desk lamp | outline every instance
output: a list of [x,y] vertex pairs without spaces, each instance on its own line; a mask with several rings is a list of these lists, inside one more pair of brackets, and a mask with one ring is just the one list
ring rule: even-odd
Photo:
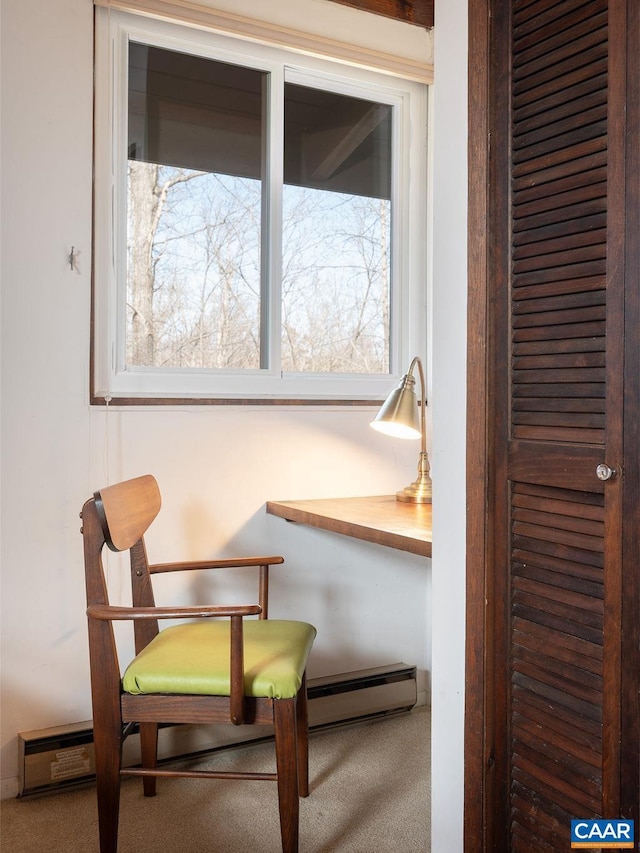
[[[414,357],[407,373],[403,377],[399,385],[389,394],[370,426],[376,430],[385,434],[400,438],[421,438],[421,448],[418,466],[418,478],[410,485],[396,493],[397,500],[410,503],[432,503],[432,483],[429,473],[430,468],[426,448],[426,421],[425,416],[426,402],[425,381],[422,363],[419,357]],[[420,417],[419,419],[413,371],[417,364],[421,384]]]

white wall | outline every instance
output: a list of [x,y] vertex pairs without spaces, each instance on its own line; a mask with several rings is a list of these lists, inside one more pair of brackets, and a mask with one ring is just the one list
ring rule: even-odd
[[435,1],[434,51],[435,82],[433,168],[433,291],[431,313],[433,320],[432,447],[433,501],[433,547],[432,764],[432,853],[454,853],[463,849],[464,717],[465,565],[466,497],[465,492],[466,412],[466,336],[467,132],[467,0]]
[[[309,669],[312,676],[403,660],[422,669],[424,692],[430,667],[429,564],[423,559],[286,523],[264,514],[265,500],[389,493],[414,478],[418,447],[379,436],[366,426],[373,412],[360,409],[230,407],[106,410],[88,406],[91,257],[92,44],[92,0],[2,0],[2,794],[16,794],[17,732],[91,718],[79,510],[84,500],[105,482],[153,471],[166,499],[158,525],[149,536],[151,559],[204,558],[215,553],[282,552],[287,566],[274,572],[273,614],[309,618],[320,631]],[[198,578],[180,583],[171,577],[161,595],[195,601],[208,591]],[[118,559],[109,562],[110,586],[115,594],[124,588]],[[71,271],[66,260],[72,245],[79,254],[79,272]],[[324,0],[309,0],[319,9]]]

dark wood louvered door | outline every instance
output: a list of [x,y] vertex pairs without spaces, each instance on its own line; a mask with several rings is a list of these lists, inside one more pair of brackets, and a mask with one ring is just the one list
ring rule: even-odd
[[[507,470],[510,527],[508,597],[509,637],[509,820],[512,850],[557,850],[566,845],[571,817],[601,816],[605,813],[604,744],[603,740],[605,655],[615,653],[604,644],[605,570],[611,580],[620,573],[615,557],[605,569],[605,483],[595,476],[598,464],[621,465],[605,452],[606,369],[621,372],[607,346],[607,104],[607,0],[531,4],[523,0],[512,6],[511,214],[509,224],[511,297],[508,309],[511,357],[506,379],[510,392]],[[620,417],[607,431],[619,429]]]
[[[638,238],[632,233],[638,226],[638,104],[629,105],[629,92],[637,91],[638,62],[630,53],[638,34],[638,9],[623,0],[489,0],[486,30],[488,48],[486,172],[487,176],[486,295],[486,478],[484,586],[471,579],[470,632],[482,617],[482,648],[473,633],[467,664],[483,666],[482,678],[471,672],[468,682],[468,760],[483,761],[482,770],[468,767],[466,850],[567,851],[571,818],[636,816],[638,800],[638,649],[638,556],[637,410],[622,404],[635,396],[638,382],[630,356],[638,347]],[[469,802],[475,782],[483,784],[484,799]],[[482,594],[487,605],[482,613],[472,600]],[[635,422],[635,450],[630,439]]]

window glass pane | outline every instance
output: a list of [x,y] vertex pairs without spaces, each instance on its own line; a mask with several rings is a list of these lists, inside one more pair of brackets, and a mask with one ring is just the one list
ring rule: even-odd
[[390,359],[391,148],[392,106],[292,84],[285,84],[285,135],[283,212],[283,291],[282,364],[285,371],[388,374]]
[[132,42],[129,48],[128,135],[127,296],[126,359],[129,366],[251,369],[261,367],[261,241],[264,97],[266,73]]

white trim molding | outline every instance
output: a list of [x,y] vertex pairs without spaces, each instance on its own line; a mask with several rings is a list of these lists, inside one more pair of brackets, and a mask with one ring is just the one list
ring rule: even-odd
[[335,39],[322,34],[316,34],[248,17],[188,0],[94,0],[95,5],[115,10],[138,14],[153,18],[191,26],[265,44],[283,47],[311,56],[330,59],[425,84],[433,84],[433,63],[426,60],[422,61]]

